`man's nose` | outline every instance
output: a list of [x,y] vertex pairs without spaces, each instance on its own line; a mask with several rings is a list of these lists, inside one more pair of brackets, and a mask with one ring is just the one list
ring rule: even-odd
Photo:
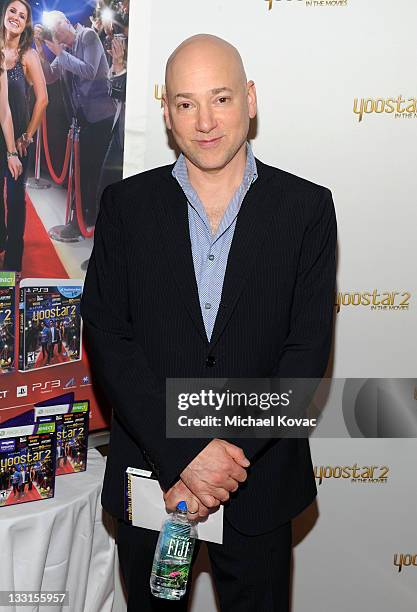
[[197,120],[196,129],[201,132],[207,133],[213,130],[217,125],[217,121],[211,105],[207,104],[202,104],[199,108],[197,116]]

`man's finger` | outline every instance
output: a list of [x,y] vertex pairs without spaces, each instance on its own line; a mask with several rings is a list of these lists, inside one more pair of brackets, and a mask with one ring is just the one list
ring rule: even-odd
[[229,476],[235,480],[241,483],[245,482],[247,478],[247,471],[236,463],[235,464],[230,472]]
[[230,456],[239,464],[244,467],[248,467],[250,465],[250,461],[246,457],[242,449],[234,444],[228,443],[225,445],[225,449]]
[[196,498],[192,498],[187,500],[188,519],[191,520],[198,520],[200,517],[200,505],[197,499]]
[[198,519],[200,520],[204,519],[209,515],[209,511],[204,505],[200,504],[199,507]]
[[199,504],[197,499],[193,498],[187,500],[187,510],[192,514],[198,513],[199,508]]
[[199,493],[201,494],[194,493],[195,497],[197,498],[198,502],[204,506],[208,509],[215,507],[221,503],[217,500],[211,495],[204,493]]
[[240,471],[236,469],[238,467],[236,463],[232,462],[235,465],[229,466],[226,472],[222,473],[221,475],[217,474],[211,479],[207,479],[205,485],[205,489],[211,494],[222,501],[226,501],[223,498],[218,496],[218,494],[223,495],[235,489],[236,485],[236,482],[243,482],[246,478]]
[[[217,508],[220,504],[222,500],[220,498],[226,499],[226,494],[228,493],[224,490],[220,490],[213,487],[213,494],[205,493],[195,493],[196,497],[200,500],[202,504],[210,510],[211,509]],[[222,492],[219,491],[224,491]]]
[[173,494],[167,494],[165,497],[165,506],[167,511],[170,512],[174,511],[178,502],[176,500],[176,496]]
[[229,493],[234,492],[238,489],[239,485],[239,482],[235,479],[231,477],[229,477],[226,484],[227,488],[227,490]]

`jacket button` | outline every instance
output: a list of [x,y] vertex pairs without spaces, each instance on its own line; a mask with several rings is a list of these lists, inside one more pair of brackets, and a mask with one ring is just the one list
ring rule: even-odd
[[216,363],[216,360],[214,356],[210,355],[209,355],[206,360],[206,366],[209,367],[214,367]]

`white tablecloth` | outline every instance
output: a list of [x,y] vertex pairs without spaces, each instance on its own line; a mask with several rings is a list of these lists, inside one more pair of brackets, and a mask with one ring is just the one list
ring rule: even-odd
[[32,606],[0,607],[7,612],[50,612],[59,610],[71,612],[111,612],[114,592],[114,541],[107,532],[102,522],[102,512],[100,497],[105,461],[97,450],[91,448],[88,452],[87,472],[56,477],[55,497],[51,499],[0,508],[0,590],[69,591],[69,606]]

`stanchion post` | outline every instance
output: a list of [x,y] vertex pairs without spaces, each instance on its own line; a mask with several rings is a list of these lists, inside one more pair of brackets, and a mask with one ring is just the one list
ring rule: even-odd
[[66,225],[72,221],[74,216],[74,145],[76,125],[76,120],[77,119],[73,118],[70,129],[70,156],[68,170],[68,190],[67,203],[65,223]]
[[74,145],[75,141],[79,136],[80,129],[76,117],[73,117],[70,129],[70,149],[68,171],[67,204],[65,220],[65,224],[55,226],[49,229],[48,233],[51,238],[60,242],[78,242],[84,240],[79,228],[75,208],[75,187],[74,166],[75,160]]
[[41,125],[37,128],[36,137],[35,162],[35,173],[34,177],[30,177],[26,182],[26,187],[34,189],[46,189],[50,188],[51,184],[48,180],[40,177],[41,161],[42,134]]

